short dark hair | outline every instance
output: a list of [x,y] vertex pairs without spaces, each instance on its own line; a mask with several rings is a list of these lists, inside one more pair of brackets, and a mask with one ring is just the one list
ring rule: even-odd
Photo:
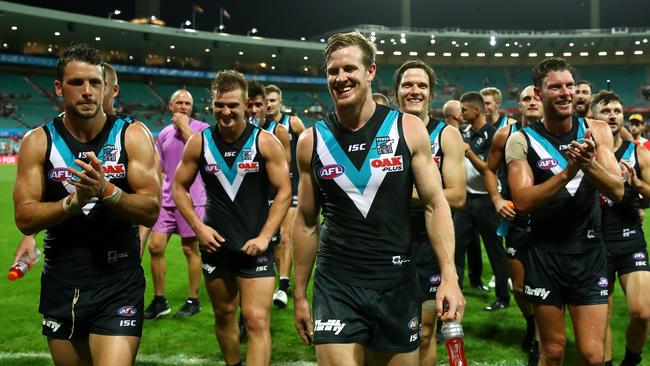
[[248,93],[248,97],[249,99],[253,99],[259,95],[260,97],[261,95],[263,99],[266,97],[266,92],[264,86],[259,82],[255,80],[248,80],[247,83]]
[[585,85],[589,86],[590,90],[593,90],[593,86],[589,81],[583,80],[579,80],[581,81],[577,81],[575,84],[576,87],[580,85]]
[[102,66],[103,62],[102,57],[99,50],[84,43],[77,44],[74,44],[67,47],[63,50],[60,56],[56,67],[57,71],[57,80],[62,81],[67,64],[72,61],[80,61],[88,63],[92,65],[97,65]]
[[619,96],[613,92],[608,90],[601,90],[593,96],[592,101],[590,105],[590,109],[592,113],[596,113],[596,107],[599,105],[606,105],[612,102],[618,102],[622,104],[622,102]]
[[395,98],[397,98],[397,94],[401,81],[402,76],[406,71],[410,69],[417,68],[422,69],[426,74],[429,80],[430,99],[433,99],[435,94],[434,89],[436,82],[436,75],[434,71],[428,64],[423,61],[418,59],[414,59],[405,62],[395,71],[393,81],[393,94]]
[[211,84],[211,91],[216,92],[221,94],[229,92],[237,89],[241,89],[242,93],[242,98],[246,100],[247,94],[247,84],[246,80],[242,74],[234,70],[224,70],[217,73],[213,80]]
[[376,46],[360,33],[358,32],[351,32],[347,33],[339,33],[332,36],[328,39],[324,53],[325,58],[324,65],[326,67],[332,53],[338,50],[346,47],[355,46],[359,47],[362,52],[362,62],[366,69],[370,68],[371,65],[375,63]]
[[469,103],[478,106],[481,112],[484,112],[485,108],[485,104],[482,95],[478,92],[470,92],[463,94],[460,98],[461,105],[463,103]]
[[551,71],[569,71],[573,75],[575,70],[572,65],[562,58],[558,57],[551,57],[543,60],[533,67],[532,71],[533,85],[538,88],[541,88],[543,80]]

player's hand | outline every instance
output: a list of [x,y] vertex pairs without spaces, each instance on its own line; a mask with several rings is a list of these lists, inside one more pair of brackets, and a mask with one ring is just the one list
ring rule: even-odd
[[294,298],[294,318],[296,330],[298,331],[300,337],[305,344],[311,345],[313,341],[313,321],[312,323],[310,304],[304,296],[300,298]]
[[[461,322],[463,317],[466,304],[466,302],[456,280],[445,280],[443,276],[441,283],[438,288],[436,296],[436,308],[437,316],[443,321],[454,321]],[[443,312],[443,305],[447,303],[447,309]]]
[[78,201],[81,207],[82,207],[86,204],[94,197],[100,198],[101,197],[108,182],[105,178],[102,167],[102,163],[93,152],[87,152],[86,157],[90,160],[90,165],[78,159],[73,162],[83,170],[81,171],[72,168],[68,168],[69,172],[74,175],[77,179],[72,179],[68,178],[67,182],[76,187],[76,191],[78,196]]
[[24,255],[28,255],[29,259],[30,259],[30,263],[34,263],[36,260],[35,248],[36,248],[35,236],[31,235],[23,236],[23,237],[18,246],[15,253],[15,258],[13,263],[15,263]]
[[267,240],[259,236],[249,240],[245,243],[241,249],[241,251],[246,253],[248,255],[252,256],[256,256],[262,253],[267,249],[269,244],[269,240]]
[[173,124],[178,128],[182,130],[190,125],[189,124],[189,116],[186,114],[177,112],[173,114],[172,119]]
[[199,227],[196,231],[197,237],[201,246],[203,246],[208,253],[212,253],[218,251],[221,247],[225,240],[218,232],[211,227],[201,223]]
[[569,147],[566,152],[569,159],[573,161],[575,165],[579,166],[581,168],[586,168],[590,167],[596,156],[596,145],[591,135],[591,130],[586,130],[585,134],[584,141],[572,141]]
[[517,213],[514,208],[514,206],[511,201],[506,200],[502,198],[499,198],[494,201],[495,211],[499,214],[502,219],[511,220],[515,218]]
[[641,182],[636,173],[635,169],[629,165],[630,164],[624,161],[621,161],[620,163],[622,174],[626,182],[631,186],[636,189],[640,188],[641,186]]

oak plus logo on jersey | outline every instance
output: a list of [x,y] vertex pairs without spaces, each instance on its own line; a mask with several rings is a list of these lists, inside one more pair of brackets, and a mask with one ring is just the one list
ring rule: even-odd
[[334,319],[328,319],[327,321],[323,321],[319,319],[314,321],[314,332],[334,332],[334,335],[339,335],[346,325],[346,323],[342,323],[340,320]]
[[536,164],[539,169],[548,170],[553,168],[557,166],[558,165],[558,161],[556,159],[552,158],[543,158],[545,159],[540,159]]
[[345,173],[345,167],[341,165],[335,164],[329,164],[331,165],[326,165],[322,167],[318,170],[318,176],[323,179],[333,179],[340,176]]
[[104,172],[105,178],[110,180],[112,179],[116,179],[125,178],[126,176],[126,170],[124,164],[105,164],[101,166]]
[[64,181],[69,178],[71,179],[74,177],[73,174],[68,171],[68,168],[52,168],[48,173],[48,179],[55,181],[60,182]]
[[237,164],[237,167],[240,172],[247,173],[252,173],[259,172],[259,162],[251,161],[244,161]]
[[402,156],[394,156],[392,157],[371,159],[370,162],[372,169],[379,169],[384,172],[393,172],[402,171],[403,167]]
[[217,173],[222,170],[218,164],[208,164],[204,166],[204,171],[209,174],[217,174]]

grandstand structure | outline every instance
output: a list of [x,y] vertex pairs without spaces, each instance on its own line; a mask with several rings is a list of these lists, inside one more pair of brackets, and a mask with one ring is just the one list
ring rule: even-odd
[[373,88],[387,94],[391,92],[392,76],[396,67],[408,59],[419,57],[432,65],[437,73],[437,97],[431,108],[438,112],[443,103],[465,92],[491,86],[500,87],[504,96],[503,108],[514,114],[518,92],[531,83],[530,67],[545,57],[563,56],[577,67],[576,80],[590,80],[595,90],[609,87],[621,95],[628,112],[650,113],[650,28],[616,28],[606,29],[527,31],[452,29],[396,28],[375,25],[360,25],[334,31],[307,40],[289,40],[144,24],[77,14],[0,1],[0,130],[21,131],[32,127],[61,111],[61,102],[53,90],[54,68],[58,52],[70,43],[85,42],[100,48],[106,60],[115,66],[119,74],[121,91],[117,109],[130,114],[148,124],[152,131],[158,131],[168,123],[166,102],[173,91],[180,87],[187,87],[194,96],[196,117],[211,122],[209,106],[209,80],[217,70],[233,68],[265,84],[274,83],[283,89],[286,112],[298,114],[309,125],[331,108],[322,65],[322,53],[327,36],[336,32],[358,30],[377,44],[378,77]]

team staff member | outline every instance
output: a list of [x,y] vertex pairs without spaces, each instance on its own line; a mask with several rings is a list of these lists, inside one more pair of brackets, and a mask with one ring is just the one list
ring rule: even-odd
[[490,198],[484,184],[482,174],[487,166],[486,160],[496,128],[485,120],[484,98],[478,93],[470,92],[463,95],[460,100],[462,108],[463,117],[469,124],[469,128],[463,131],[463,135],[465,155],[465,167],[467,179],[467,197],[465,207],[454,214],[454,226],[456,231],[457,245],[455,256],[455,261],[462,284],[465,252],[476,240],[477,231],[482,238],[496,281],[496,298],[491,304],[484,308],[485,311],[499,311],[509,306],[510,295],[507,286],[508,275],[505,263],[505,251],[501,244],[501,240],[496,234],[496,229],[498,225],[498,215],[494,212]]
[[[333,35],[326,44],[325,61],[329,91],[334,101],[335,110],[301,136],[297,151],[300,176],[299,197],[293,235],[295,263],[295,323],[300,336],[306,343],[315,343],[318,363],[322,365],[362,365],[366,356],[377,364],[416,365],[418,357],[419,317],[421,304],[411,254],[408,213],[414,181],[420,198],[424,203],[427,232],[438,258],[442,277],[437,293],[436,311],[443,320],[462,318],[465,303],[459,288],[452,260],[454,241],[450,210],[443,194],[438,171],[432,161],[429,140],[421,119],[377,104],[372,101],[370,85],[376,74],[375,47],[361,34],[353,32]],[[318,249],[318,265],[315,272],[313,299],[313,316],[305,294]],[[443,301],[449,305],[449,313],[442,314]],[[320,226],[319,214],[321,206],[324,220]]]
[[570,311],[581,365],[603,364],[607,310],[607,294],[606,255],[600,231],[600,218],[598,206],[598,191],[614,201],[620,201],[623,196],[623,184],[617,162],[612,153],[612,134],[607,125],[601,121],[583,119],[574,115],[572,104],[575,92],[572,66],[560,58],[548,58],[533,67],[534,92],[542,101],[544,117],[542,123],[530,125],[510,137],[506,145],[509,184],[515,206],[520,213],[530,213],[530,229],[525,262],[524,298],[533,304],[536,322],[540,333],[541,365],[558,365],[562,363],[566,340],[564,318],[567,304]]
[[[177,233],[181,238],[182,250],[188,265],[188,297],[185,303],[175,314],[174,318],[185,318],[196,314],[200,311],[199,294],[199,289],[201,277],[201,260],[198,247],[198,241],[195,233],[177,209],[172,197],[172,187],[175,170],[181,159],[185,143],[193,133],[199,132],[209,127],[207,123],[191,118],[193,103],[192,95],[186,89],[178,89],[171,95],[168,107],[172,114],[171,123],[159,133],[156,143],[160,156],[161,167],[163,174],[162,199],[161,210],[158,220],[152,229],[151,238],[148,248],[151,256],[151,268],[154,292],[154,298],[145,311],[145,319],[155,319],[170,313],[171,309],[165,296],[165,281],[167,265],[165,254],[166,247],[172,234]],[[190,190],[197,215],[203,217],[205,210],[206,194],[201,177],[197,177]]]
[[[202,258],[206,286],[214,309],[216,335],[227,365],[241,365],[239,335],[236,314],[240,301],[248,337],[246,365],[268,365],[271,357],[270,310],[275,277],[273,258],[269,244],[272,236],[277,232],[290,204],[291,192],[287,162],[281,145],[273,135],[245,121],[245,112],[247,97],[247,85],[243,75],[235,71],[220,71],[212,82],[213,110],[217,125],[191,137],[187,143],[183,158],[176,171],[174,186],[174,197],[178,208],[196,233],[203,247]],[[198,172],[202,175],[208,197],[205,219],[201,219],[194,211],[189,189]],[[268,204],[268,191],[272,186],[277,192],[272,205]]]
[[102,103],[105,85],[100,52],[86,45],[73,45],[64,50],[57,65],[57,78],[54,83],[56,94],[63,97],[66,112],[27,134],[21,145],[14,194],[15,217],[18,228],[27,236],[46,228],[44,269],[42,279],[40,311],[43,315],[43,334],[48,337],[48,345],[55,364],[132,365],[135,359],[142,330],[142,316],[145,282],[140,260],[138,224],[151,225],[155,222],[160,205],[160,183],[156,174],[154,151],[151,144],[141,143],[149,138],[142,129],[133,127],[123,120],[103,113]]
[[290,174],[292,190],[292,201],[287,215],[284,219],[282,223],[279,246],[276,247],[276,258],[278,259],[279,279],[279,285],[273,295],[273,302],[277,307],[282,308],[287,306],[293,257],[291,249],[291,237],[293,220],[297,204],[298,186],[298,172],[296,160],[296,146],[299,136],[305,129],[302,121],[296,116],[290,116],[281,112],[283,102],[281,89],[274,85],[265,86],[267,107],[266,114],[267,119],[285,127],[289,133],[290,144],[289,149],[285,148],[290,155]]
[[625,366],[641,364],[642,352],[648,336],[648,319],[650,315],[650,295],[647,290],[650,280],[650,267],[648,261],[647,245],[639,212],[641,194],[645,198],[650,197],[650,152],[628,140],[624,140],[621,135],[624,120],[622,103],[619,97],[612,92],[603,90],[594,95],[590,110],[594,118],[607,122],[612,130],[614,141],[614,155],[624,171],[626,179],[624,199],[616,204],[606,200],[601,200],[602,210],[603,235],[608,255],[607,262],[609,286],[608,322],[606,344],[606,364],[612,365],[611,317],[613,310],[613,292],[617,272],[627,301],[630,318],[626,332],[625,357],[621,364]]
[[[395,99],[400,111],[419,117],[427,128],[432,156],[441,173],[444,195],[451,209],[458,209],[464,206],[466,196],[465,177],[463,162],[462,138],[457,128],[448,125],[443,121],[429,118],[429,106],[434,96],[434,88],[436,77],[433,69],[421,60],[412,60],[404,63],[396,70],[394,78],[394,91]],[[436,364],[436,345],[435,339],[436,329],[436,292],[441,279],[438,265],[426,232],[423,208],[419,204],[419,198],[414,188],[413,193],[413,202],[410,209],[411,229],[411,238],[415,251],[416,272],[421,289],[422,312],[421,321],[421,335],[419,351],[419,364],[423,366]]]
[[[522,90],[519,100],[519,108],[522,115],[522,121],[502,127],[495,134],[487,161],[487,168],[483,173],[485,186],[490,195],[494,208],[502,220],[509,220],[509,225],[505,240],[508,269],[512,280],[514,297],[516,302],[526,321],[527,326],[525,336],[522,345],[522,349],[529,354],[529,364],[536,364],[539,357],[539,344],[535,337],[535,324],[532,306],[523,297],[523,290],[524,272],[523,261],[525,249],[528,222],[528,218],[517,213],[508,203],[511,198],[507,176],[507,168],[505,164],[505,148],[507,139],[514,133],[531,124],[540,122],[542,115],[542,108],[541,101],[535,96],[534,88],[531,84]],[[497,185],[501,182],[501,193]]]

